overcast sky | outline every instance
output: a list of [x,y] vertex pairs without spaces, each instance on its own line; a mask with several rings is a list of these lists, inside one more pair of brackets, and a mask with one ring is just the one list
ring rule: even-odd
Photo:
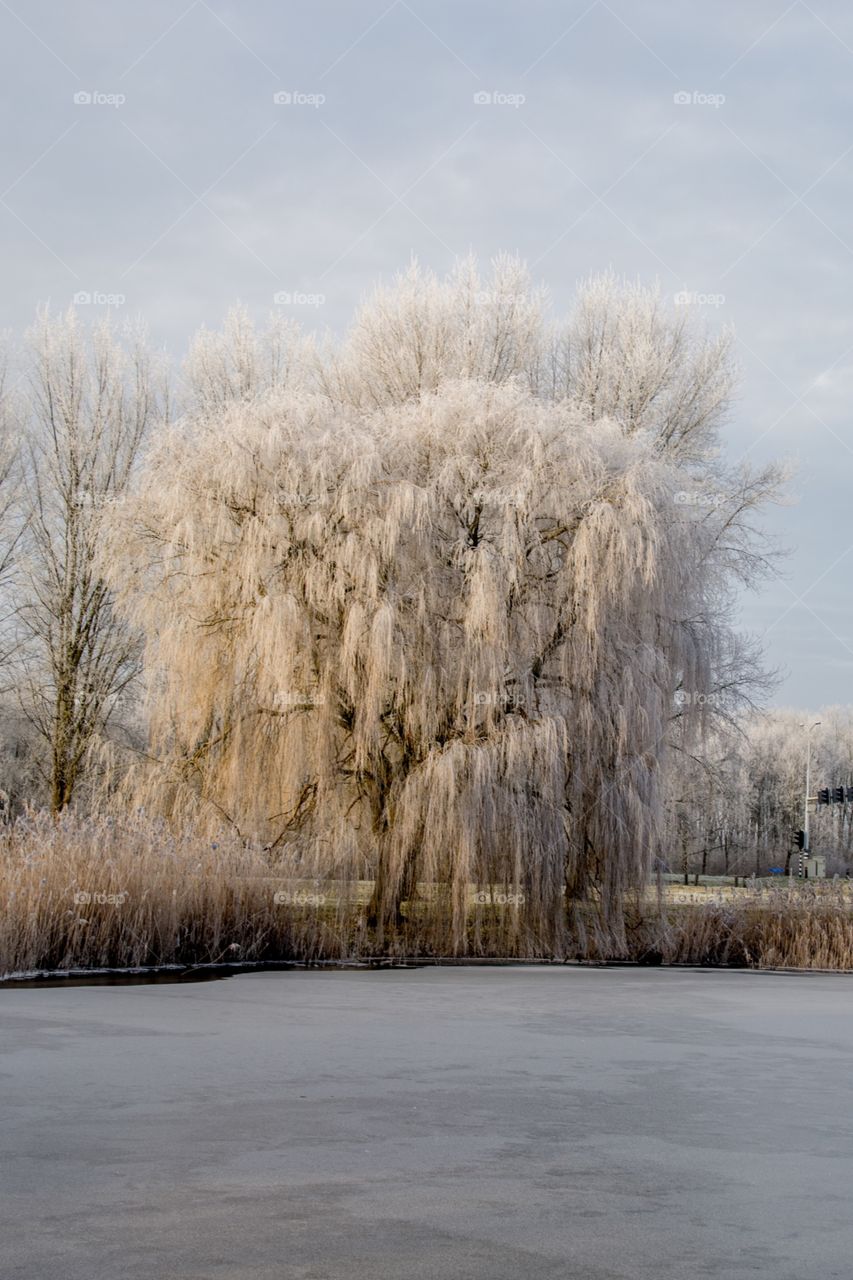
[[217,324],[236,299],[263,318],[279,293],[295,298],[287,309],[310,327],[341,329],[372,282],[389,277],[413,255],[443,273],[458,254],[518,251],[564,310],[579,277],[607,267],[661,286],[669,297],[686,291],[711,326],[735,327],[743,382],[726,439],[730,458],[797,458],[794,505],[772,514],[767,523],[792,551],[783,577],[743,604],[744,625],[765,635],[770,659],[789,673],[775,700],[804,706],[853,701],[853,560],[851,395],[853,391],[853,7],[845,0],[679,0],[616,0],[564,3],[553,0],[311,0],[310,5],[267,0],[0,0],[5,135],[0,183],[0,228],[4,267],[0,325],[21,331],[43,301],[62,308],[82,293],[93,316],[112,294],[123,314],[142,313],[157,341],[179,356],[198,324]]

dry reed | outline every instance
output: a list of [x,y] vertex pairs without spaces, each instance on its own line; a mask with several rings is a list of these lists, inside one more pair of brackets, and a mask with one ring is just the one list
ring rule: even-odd
[[0,830],[0,975],[60,970],[275,961],[310,963],[382,958],[458,956],[600,961],[629,960],[648,963],[853,970],[853,908],[843,886],[817,885],[748,893],[724,905],[671,905],[637,897],[627,909],[625,935],[615,940],[602,934],[593,902],[565,909],[567,945],[556,952],[552,942],[556,930],[538,931],[518,895],[472,886],[465,908],[466,924],[462,946],[457,946],[459,899],[440,884],[421,884],[413,891],[393,932],[376,933],[368,923],[371,883],[310,879],[273,852],[247,847],[229,833],[213,838],[189,830],[178,834],[140,814],[121,822],[111,818],[79,818],[68,812],[58,821],[36,813]]

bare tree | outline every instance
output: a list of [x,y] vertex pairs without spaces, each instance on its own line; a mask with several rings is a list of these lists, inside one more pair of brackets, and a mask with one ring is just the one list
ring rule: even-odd
[[378,287],[359,312],[341,351],[328,353],[321,379],[332,401],[365,409],[404,403],[429,393],[451,378],[471,378],[499,384],[515,377],[527,382],[536,375],[547,339],[546,320],[547,298],[543,291],[532,288],[526,268],[517,259],[504,255],[494,259],[491,275],[483,280],[473,258],[461,260],[445,281],[414,263],[388,287]]
[[665,305],[659,289],[625,282],[611,273],[592,277],[581,285],[570,316],[564,324],[552,325],[536,368],[539,393],[583,405],[592,418],[615,418],[628,432],[649,431],[659,449],[704,469],[714,454],[717,430],[728,411],[735,375],[731,359],[732,335],[728,332],[709,337],[697,326],[685,307],[675,312]]
[[8,343],[4,340],[0,352],[0,697],[8,691],[8,665],[16,647],[13,624],[18,603],[15,591],[15,581],[25,524],[24,508],[21,501],[22,457],[21,441],[17,430],[20,399]]
[[111,595],[95,564],[107,507],[126,490],[146,432],[159,411],[155,380],[143,333],[127,329],[124,344],[106,322],[85,332],[75,312],[57,318],[43,312],[29,336],[29,413],[22,427],[28,444],[26,491],[29,512],[24,604],[20,613],[20,636],[26,657],[22,695],[25,712],[47,748],[43,771],[54,813],[68,805],[79,782],[86,751],[114,712],[118,700],[138,670],[138,644],[114,612]]
[[280,314],[273,314],[266,329],[260,332],[254,327],[244,307],[235,307],[228,314],[221,331],[202,328],[195,336],[183,368],[181,408],[189,416],[205,416],[218,413],[235,404],[247,403],[274,392],[305,385],[311,374],[314,343],[304,336],[296,323]]

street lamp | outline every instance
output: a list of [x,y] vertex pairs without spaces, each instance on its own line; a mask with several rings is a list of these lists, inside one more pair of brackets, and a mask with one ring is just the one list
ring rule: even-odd
[[822,722],[818,721],[809,726],[804,723],[798,727],[806,730],[807,747],[806,752],[806,762],[803,829],[804,833],[804,852],[809,853],[809,809],[810,771],[810,747],[811,733],[813,729],[820,726]]

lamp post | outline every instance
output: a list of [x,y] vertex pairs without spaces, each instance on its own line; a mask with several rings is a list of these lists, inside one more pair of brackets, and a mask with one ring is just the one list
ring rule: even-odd
[[804,833],[804,853],[808,853],[810,848],[809,839],[809,809],[810,771],[810,748],[811,734],[814,728],[818,727],[822,723],[818,721],[809,726],[804,723],[799,726],[806,730],[806,762],[803,829]]

